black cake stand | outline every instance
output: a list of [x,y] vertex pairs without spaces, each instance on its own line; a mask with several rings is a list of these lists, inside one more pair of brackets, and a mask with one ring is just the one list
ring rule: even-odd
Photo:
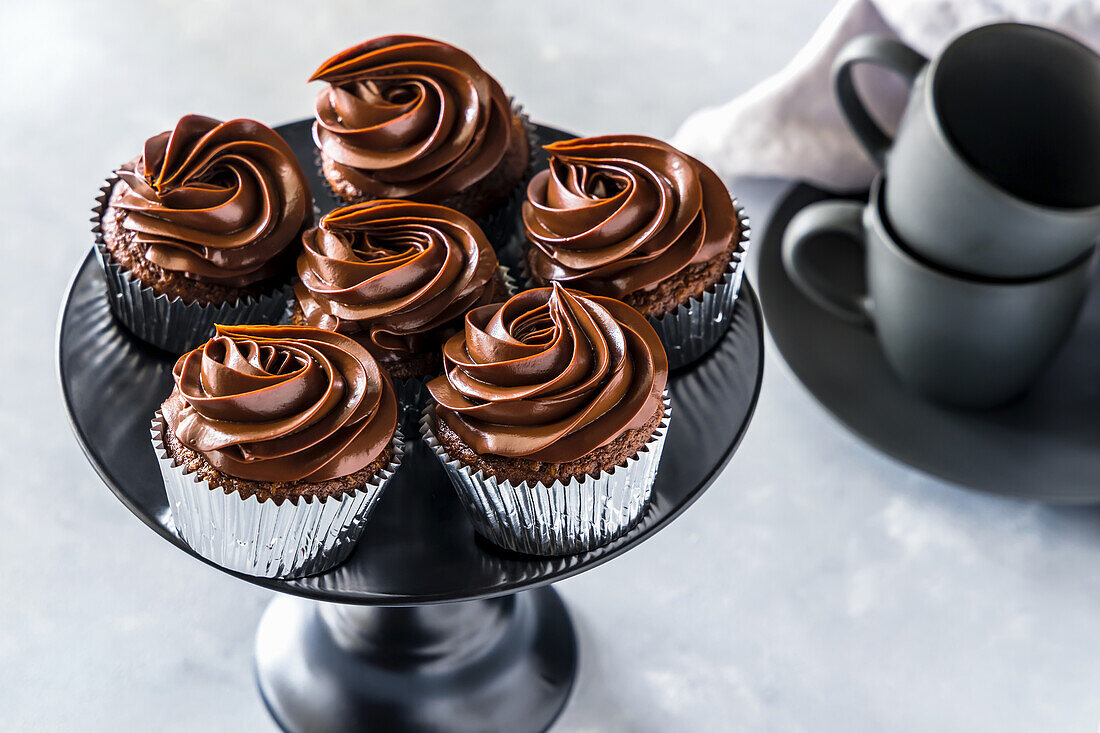
[[[727,334],[708,356],[670,379],[673,413],[651,506],[639,524],[614,543],[589,553],[561,558],[540,558],[506,553],[477,537],[437,460],[417,440],[378,504],[354,553],[344,565],[322,575],[287,581],[255,578],[223,570],[241,579],[280,592],[263,615],[256,638],[256,676],[265,703],[280,726],[289,731],[388,730],[491,731],[538,731],[548,728],[566,703],[577,669],[576,638],[566,608],[549,584],[591,569],[631,549],[668,524],[702,494],[729,461],[746,430],[756,404],[763,372],[763,337],[759,301],[746,280]],[[91,464],[117,498],[160,536],[203,562],[176,534],[149,437],[150,417],[170,390],[173,356],[144,345],[114,321],[108,309],[104,281],[91,252],[74,274],[59,315],[57,354],[62,393],[75,434]],[[278,128],[305,162],[313,160],[307,122]],[[544,140],[566,135],[539,127]],[[323,184],[314,178],[319,201],[326,201]]]

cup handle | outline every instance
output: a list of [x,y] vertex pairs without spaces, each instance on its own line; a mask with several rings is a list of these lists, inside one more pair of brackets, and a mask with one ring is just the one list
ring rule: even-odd
[[854,84],[853,69],[858,63],[872,63],[894,71],[903,77],[910,87],[928,61],[925,57],[900,41],[885,36],[863,35],[855,38],[845,45],[834,61],[832,74],[835,95],[851,129],[881,171],[885,164],[885,156],[893,141],[874,120],[863,103]]
[[807,247],[821,245],[827,235],[840,235],[850,239],[861,248],[865,248],[862,214],[866,204],[853,201],[823,201],[811,205],[798,212],[789,223],[784,233],[782,245],[782,261],[788,276],[803,294],[830,313],[844,320],[867,327],[871,327],[870,302],[866,294],[843,290],[809,264],[804,255]]

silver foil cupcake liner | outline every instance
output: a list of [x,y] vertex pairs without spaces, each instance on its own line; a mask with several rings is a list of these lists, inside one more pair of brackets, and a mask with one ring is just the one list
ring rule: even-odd
[[664,415],[652,437],[641,450],[624,463],[603,471],[596,478],[589,475],[549,484],[524,482],[515,485],[486,474],[452,458],[438,440],[434,428],[436,419],[434,403],[426,406],[421,414],[420,429],[422,439],[442,463],[476,530],[496,545],[515,552],[544,556],[559,556],[583,553],[607,544],[622,536],[640,520],[648,507],[671,416],[671,402],[667,389],[663,397]]
[[670,369],[675,369],[691,364],[707,353],[724,335],[729,327],[743,277],[747,251],[750,244],[750,221],[735,198],[734,203],[740,231],[739,249],[734,254],[727,271],[720,280],[700,296],[680,305],[674,310],[659,317],[653,317],[649,319],[665,347]]
[[400,430],[394,435],[392,461],[363,487],[341,497],[288,499],[277,505],[273,500],[260,501],[254,495],[243,500],[237,492],[228,493],[175,464],[164,443],[165,420],[158,410],[152,422],[151,435],[177,533],[199,555],[225,568],[248,575],[269,578],[292,578],[322,573],[342,563],[351,553],[387,484],[399,467],[405,448]]
[[118,179],[113,177],[102,189],[95,208],[92,230],[95,236],[95,250],[107,284],[107,296],[111,310],[116,319],[139,339],[171,353],[181,354],[199,346],[212,336],[214,324],[238,325],[243,324],[275,324],[282,315],[290,286],[278,287],[258,297],[251,296],[218,305],[195,302],[188,303],[179,297],[171,298],[164,294],[159,294],[136,278],[114,260],[103,238],[102,219],[108,207],[111,193]]
[[498,271],[504,284],[507,295],[511,297],[519,292],[519,286],[509,267],[504,264],[498,264]]

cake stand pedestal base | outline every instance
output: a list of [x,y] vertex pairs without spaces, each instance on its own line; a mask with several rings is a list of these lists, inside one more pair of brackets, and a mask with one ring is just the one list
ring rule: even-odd
[[256,642],[256,674],[261,694],[271,714],[285,731],[363,731],[532,732],[546,730],[559,714],[568,697],[576,673],[577,651],[573,626],[558,594],[548,586],[492,599],[407,607],[350,606],[280,596],[271,602],[260,621]]

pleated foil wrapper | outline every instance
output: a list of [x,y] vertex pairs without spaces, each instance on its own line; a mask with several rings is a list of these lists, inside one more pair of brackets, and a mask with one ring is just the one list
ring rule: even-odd
[[507,481],[502,482],[451,457],[435,435],[435,404],[424,407],[420,422],[421,437],[441,462],[477,532],[498,546],[519,553],[543,556],[561,556],[583,553],[610,543],[630,530],[643,516],[649,504],[671,416],[671,401],[667,389],[663,396],[664,417],[648,443],[627,461],[593,477],[589,475],[549,484],[524,482],[514,485]]
[[506,264],[498,264],[498,271],[504,284],[508,297],[510,297],[518,293],[520,289],[516,279],[512,275],[511,270]]
[[294,578],[322,573],[342,563],[352,552],[387,484],[399,467],[405,450],[404,440],[400,430],[393,436],[393,460],[362,488],[341,497],[288,499],[277,505],[273,500],[260,501],[254,495],[243,500],[237,492],[228,493],[175,464],[164,443],[165,420],[158,410],[152,422],[151,435],[177,533],[197,553],[220,566],[247,575],[269,578]]
[[735,198],[734,204],[740,230],[739,251],[735,253],[726,272],[721,279],[698,298],[694,298],[658,318],[649,318],[666,349],[670,369],[676,369],[693,363],[713,348],[724,335],[729,327],[743,277],[746,257],[750,242],[750,221]]
[[139,339],[171,353],[182,354],[199,346],[212,336],[214,324],[238,325],[243,324],[275,324],[282,315],[289,292],[289,285],[276,288],[258,297],[251,296],[218,305],[195,302],[190,303],[158,293],[133,276],[113,259],[103,239],[102,220],[117,178],[113,178],[102,188],[94,210],[93,229],[97,259],[104,273],[110,309],[117,320]]

